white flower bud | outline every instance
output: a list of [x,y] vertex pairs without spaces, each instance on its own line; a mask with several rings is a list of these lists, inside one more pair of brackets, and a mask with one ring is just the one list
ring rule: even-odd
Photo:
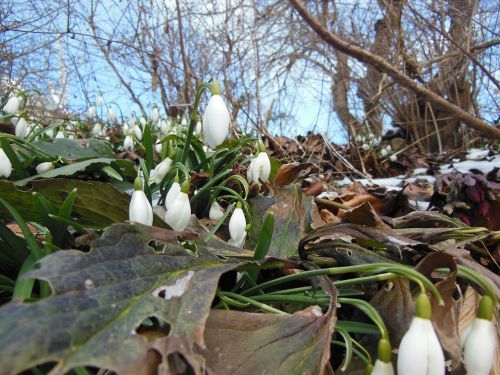
[[489,375],[494,363],[496,350],[496,328],[493,322],[489,320],[478,318],[476,318],[464,339],[463,345],[464,353],[464,361],[467,372],[467,374],[482,375]]
[[24,118],[20,118],[17,122],[15,126],[15,134],[16,136],[21,138],[25,138],[28,133],[27,123],[25,119]]
[[404,336],[401,342],[399,349],[397,365],[397,370],[398,374],[413,375],[445,375],[445,365],[443,352],[435,331],[430,320],[418,317],[414,317],[409,329]]
[[218,221],[224,216],[224,212],[221,206],[215,201],[213,201],[209,211],[209,219],[213,221]]
[[181,187],[179,183],[178,182],[174,182],[171,186],[166,196],[165,202],[165,206],[167,210],[169,209],[176,197],[180,192],[181,191]]
[[247,225],[245,216],[242,208],[237,207],[233,212],[229,222],[229,229],[231,241],[230,243],[238,247],[242,247],[247,234],[246,229],[246,225]]
[[124,140],[123,146],[125,150],[133,150],[134,146],[134,142],[132,137],[129,135],[127,135]]
[[174,200],[169,204],[165,217],[165,222],[173,229],[177,231],[181,231],[185,229],[189,221],[191,214],[191,208],[188,195],[181,191],[176,195]]
[[107,115],[108,121],[110,121],[112,123],[116,123],[117,118],[112,108],[110,106],[108,109]]
[[139,126],[135,125],[132,129],[135,135],[138,140],[142,140],[142,132]]
[[145,194],[142,190],[134,190],[130,203],[129,208],[129,221],[151,226],[153,222],[153,213],[151,205],[147,198]]
[[221,96],[219,95],[212,95],[209,101],[203,116],[203,132],[206,144],[207,143],[212,149],[223,143],[229,132],[230,114]]
[[157,184],[160,184],[163,179],[166,175],[170,169],[173,162],[169,157],[167,157],[160,163],[156,166],[154,170],[150,179],[150,183],[153,182]]
[[96,100],[95,106],[100,107],[104,105],[104,98],[102,96],[98,96]]
[[37,174],[41,174],[49,171],[54,169],[55,165],[51,162],[44,162],[39,164],[38,164],[36,168]]
[[159,113],[158,108],[157,106],[153,106],[151,113],[151,119],[153,124],[156,124],[158,122],[159,118]]
[[250,182],[259,183],[259,179],[264,182],[268,182],[271,169],[271,166],[269,158],[266,152],[264,151],[258,154],[251,162],[248,168],[247,173],[247,180]]
[[90,106],[87,111],[87,117],[90,119],[94,118],[97,115],[94,107],[92,106]]
[[5,105],[4,104],[3,111],[6,113],[11,115],[17,113],[19,109],[21,106],[21,101],[19,97],[15,95],[10,97]]
[[9,158],[7,156],[2,148],[0,148],[0,177],[10,178],[9,177],[12,172],[12,165]]

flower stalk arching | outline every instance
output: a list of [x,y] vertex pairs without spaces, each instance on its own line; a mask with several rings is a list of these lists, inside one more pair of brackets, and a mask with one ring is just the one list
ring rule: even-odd
[[[421,290],[425,291],[426,286],[432,293],[441,305],[443,302],[441,295],[433,283],[426,277],[412,268],[398,264],[386,263],[375,263],[373,264],[365,264],[352,266],[336,267],[313,270],[306,271],[296,274],[289,275],[265,282],[249,289],[243,292],[245,295],[262,289],[281,284],[294,280],[309,277],[327,275],[331,276],[349,273],[376,273],[389,272],[402,277],[409,279],[418,283]],[[353,281],[357,279],[354,277]]]
[[210,89],[213,83],[209,82],[204,82],[199,85],[196,91],[195,101],[191,112],[190,119],[190,123],[188,129],[184,146],[181,154],[180,163],[185,164],[187,159],[195,128],[198,121],[198,107],[201,99],[201,95],[205,89]]

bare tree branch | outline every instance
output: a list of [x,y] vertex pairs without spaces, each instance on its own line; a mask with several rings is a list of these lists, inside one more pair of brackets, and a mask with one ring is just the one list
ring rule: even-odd
[[300,0],[289,0],[290,3],[308,25],[312,28],[314,32],[330,45],[335,48],[348,55],[353,57],[362,62],[373,66],[382,72],[387,74],[397,82],[423,97],[438,108],[451,112],[460,120],[469,126],[491,137],[500,139],[500,130],[473,116],[422,85],[418,84],[409,77],[405,75],[384,59],[371,53],[365,49],[347,42],[342,39],[336,34],[331,32],[322,25],[320,21],[313,16]]

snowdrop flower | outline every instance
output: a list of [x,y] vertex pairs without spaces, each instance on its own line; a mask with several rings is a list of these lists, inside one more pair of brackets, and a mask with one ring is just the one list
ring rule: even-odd
[[142,140],[142,131],[139,126],[135,125],[132,129],[133,132],[138,140]]
[[363,137],[359,134],[357,136],[356,134],[355,140],[357,143],[361,143],[363,141]]
[[151,117],[152,123],[156,124],[158,122],[159,118],[159,114],[158,107],[155,105],[154,104],[152,108]]
[[251,184],[251,182],[255,183],[259,183],[259,179],[266,183],[269,179],[270,172],[271,170],[271,166],[269,158],[265,151],[261,151],[251,162],[247,170],[247,179]]
[[187,193],[189,190],[189,182],[190,181],[186,180],[181,188],[180,192],[177,193],[168,205],[166,214],[165,215],[165,222],[173,229],[177,231],[181,231],[185,229],[189,221],[191,214],[191,208],[189,200]]
[[62,130],[59,130],[56,135],[55,138],[58,139],[65,138],[65,136]]
[[165,120],[161,120],[160,125],[160,130],[163,135],[168,135],[170,130],[171,126],[170,120],[166,121]]
[[382,338],[379,342],[378,347],[378,357],[372,370],[371,375],[394,375],[394,370],[391,361],[391,355],[392,357],[390,342],[386,339]]
[[184,117],[183,117],[180,124],[181,126],[186,127],[188,124],[188,122],[186,118]]
[[205,110],[203,117],[203,132],[206,144],[207,143],[212,149],[223,143],[229,132],[230,114],[220,94],[220,89],[219,85],[216,81],[212,84],[211,89],[212,95]]
[[365,142],[362,146],[362,148],[364,151],[368,151],[370,148],[371,147],[367,144]]
[[173,161],[170,157],[167,157],[161,162],[156,166],[150,178],[150,183],[155,182],[153,183],[160,184],[163,179],[171,168]]
[[16,95],[12,95],[9,99],[5,105],[4,104],[3,111],[6,113],[11,115],[17,113],[22,103],[21,99]]
[[178,177],[176,177],[176,179],[172,185],[171,186],[166,196],[165,203],[165,208],[168,210],[172,204],[176,197],[180,192],[181,191],[181,187],[179,183],[178,182]]
[[135,113],[132,113],[132,115],[129,121],[131,129],[132,128],[135,126],[136,126],[137,122],[137,117],[136,119]]
[[142,188],[143,185],[141,179],[137,177],[134,183],[134,192],[133,192],[129,207],[129,221],[146,225],[152,225],[153,221],[153,214],[152,207],[145,194]]
[[445,375],[445,365],[443,352],[437,336],[432,325],[431,318],[431,307],[429,299],[425,293],[421,293],[418,297],[416,303],[416,315],[413,319],[408,330],[400,343],[397,365],[398,374],[413,375]]
[[396,162],[398,159],[396,154],[392,154],[394,155],[391,155],[389,159],[393,162]]
[[462,344],[464,357],[465,366],[468,374],[475,375],[489,375],[495,359],[496,349],[496,327],[492,321],[493,315],[493,302],[491,298],[487,296],[483,296],[480,303],[476,318],[469,330],[465,333]]
[[385,149],[387,152],[388,153],[390,153],[392,150],[392,148],[390,144],[388,145],[387,145]]
[[102,96],[98,96],[96,100],[95,105],[98,107],[100,107],[104,105],[104,98]]
[[380,155],[383,157],[386,157],[388,154],[385,148],[384,148],[380,151]]
[[49,171],[54,169],[55,166],[54,163],[50,162],[45,162],[38,164],[36,168],[37,174],[41,174]]
[[0,148],[0,177],[10,178],[9,177],[12,172],[12,165],[9,158],[7,156],[2,148]]
[[124,149],[127,150],[132,150],[134,147],[134,143],[133,138],[129,135],[127,135],[124,140],[123,145]]
[[107,116],[108,120],[112,123],[116,123],[117,118],[112,108],[110,106],[108,109]]
[[98,137],[102,135],[103,133],[103,128],[102,124],[98,122],[93,127],[92,132],[93,136]]
[[28,129],[26,120],[24,118],[20,118],[15,125],[15,134],[16,136],[21,138],[25,138],[28,133]]
[[142,125],[142,127],[146,126],[147,122],[147,120],[143,117],[141,116],[139,120],[141,125]]
[[163,149],[163,146],[161,142],[157,142],[159,143],[156,143],[154,147],[155,147],[155,150],[157,154],[161,154]]
[[87,111],[87,117],[90,119],[94,118],[97,115],[94,107],[92,106],[90,106]]
[[209,219],[213,221],[218,221],[224,216],[224,212],[221,206],[214,200],[210,208],[209,213]]
[[239,201],[237,206],[233,212],[229,222],[230,241],[229,239],[228,243],[237,247],[242,247],[246,238],[247,233],[246,230],[246,225],[247,225],[244,213],[241,207],[241,203]]
[[195,131],[196,135],[200,135],[202,130],[202,125],[200,121],[199,120],[196,124]]

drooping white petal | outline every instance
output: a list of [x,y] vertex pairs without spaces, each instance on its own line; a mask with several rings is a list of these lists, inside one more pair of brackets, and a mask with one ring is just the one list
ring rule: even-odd
[[108,120],[112,123],[115,123],[117,119],[115,114],[112,108],[110,108],[112,107],[108,108],[107,116]]
[[12,165],[9,158],[7,156],[2,148],[0,148],[0,177],[4,177],[7,178],[11,175],[12,171]]
[[269,157],[266,152],[260,152],[258,156],[259,160],[259,175],[260,179],[264,182],[266,182],[269,180],[269,176],[271,171],[271,165]]
[[129,207],[129,221],[139,223],[146,225],[152,225],[153,219],[153,213],[151,205],[148,200],[145,194],[142,190],[135,190],[132,196]]
[[90,106],[87,111],[87,117],[91,119],[95,117],[96,116],[96,112],[94,107],[92,106]]
[[373,368],[371,375],[394,375],[394,370],[392,364],[393,363],[386,363],[378,359],[377,359]]
[[212,95],[209,101],[203,116],[203,132],[206,144],[207,143],[212,149],[223,143],[229,132],[230,114],[221,96],[219,95]]
[[132,129],[135,135],[138,140],[142,140],[142,131],[139,126],[135,125]]
[[55,137],[56,139],[60,139],[65,138],[65,136],[63,132],[64,131],[59,130],[56,135]]
[[254,172],[256,164],[256,158],[253,158],[251,161],[249,166],[247,170],[247,180],[250,184],[251,183],[253,182],[258,183],[258,181],[255,181],[254,178]]
[[224,212],[221,206],[215,201],[214,201],[211,206],[209,212],[209,219],[213,221],[218,221],[223,217],[224,213]]
[[165,206],[167,210],[170,208],[173,202],[181,190],[181,186],[178,182],[174,182],[168,192],[166,196],[165,202]]
[[21,105],[21,102],[18,96],[11,96],[5,105],[4,104],[3,110],[4,112],[12,115],[13,114],[17,113]]
[[152,109],[151,113],[151,117],[152,123],[156,124],[158,122],[159,118],[159,112],[157,107],[155,105]]
[[45,162],[38,164],[36,168],[37,174],[41,174],[47,172],[51,170],[55,167],[53,163],[51,162]]
[[168,208],[165,217],[165,222],[173,229],[177,231],[181,231],[185,229],[189,221],[191,214],[191,208],[188,195],[184,192],[180,192],[171,203]]
[[[431,321],[423,318],[415,317],[412,322],[409,329],[404,336],[400,344],[397,363],[397,368],[398,374],[413,375],[445,375],[445,366],[443,353],[441,347],[433,329]],[[436,353],[431,353],[432,350]]]
[[231,239],[238,241],[240,241],[246,229],[246,225],[247,225],[244,213],[242,209],[237,207],[233,212],[230,219],[229,224],[229,230]]
[[156,143],[154,147],[155,147],[155,151],[157,154],[161,154],[163,149],[163,146],[161,142],[157,142],[159,143]]
[[134,142],[132,137],[128,135],[127,135],[124,140],[124,144],[123,145],[125,150],[132,150],[134,147]]
[[102,129],[103,131],[102,124],[100,123],[96,123],[93,127],[92,132],[93,136],[98,137],[102,135]]
[[100,107],[104,105],[104,98],[102,96],[98,96],[97,100],[96,98],[96,103],[95,103],[97,107]]
[[492,321],[484,319],[476,318],[473,323],[471,329],[466,337],[463,345],[464,351],[464,362],[467,370],[467,374],[478,375],[489,375],[495,359],[496,349],[496,329]]
[[18,137],[22,138],[26,137],[28,129],[26,120],[24,118],[20,118],[17,122],[15,126],[15,135]]
[[155,167],[154,174],[153,182],[157,183],[155,184],[160,184],[163,179],[166,175],[170,169],[173,162],[168,156],[166,159],[165,159]]
[[231,238],[228,240],[228,244],[240,248],[242,248],[246,239],[247,233],[245,230],[241,235],[240,237],[235,239]]

